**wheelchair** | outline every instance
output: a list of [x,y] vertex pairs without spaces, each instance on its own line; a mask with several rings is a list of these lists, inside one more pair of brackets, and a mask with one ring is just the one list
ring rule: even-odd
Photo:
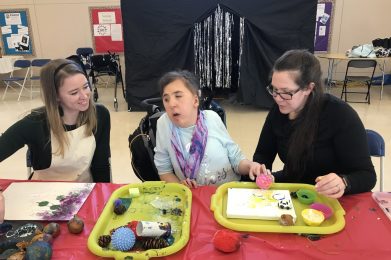
[[118,111],[117,88],[119,83],[121,85],[124,98],[126,98],[126,91],[124,85],[121,68],[119,55],[109,52],[108,54],[100,55],[92,55],[90,58],[91,67],[90,69],[89,76],[91,79],[93,87],[93,96],[95,103],[99,97],[97,85],[99,79],[100,80],[102,76],[115,76],[114,101],[114,105],[115,111]]

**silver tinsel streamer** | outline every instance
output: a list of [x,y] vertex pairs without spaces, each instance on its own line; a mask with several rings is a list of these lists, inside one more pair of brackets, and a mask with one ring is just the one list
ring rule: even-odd
[[[231,84],[232,70],[232,47],[231,43],[232,37],[232,32],[234,24],[234,19],[233,14],[226,12],[219,6],[218,6],[214,13],[203,21],[194,25],[194,42],[195,64],[195,72],[200,78],[200,84],[202,88],[230,88]],[[242,22],[244,25],[244,20],[242,17],[240,20],[240,55],[242,50],[243,37]]]
[[239,89],[240,85],[240,77],[241,59],[243,51],[243,47],[244,31],[244,26],[245,18],[241,17],[240,18],[240,34],[239,49],[239,53],[238,68],[239,66],[238,75],[238,82],[237,84]]

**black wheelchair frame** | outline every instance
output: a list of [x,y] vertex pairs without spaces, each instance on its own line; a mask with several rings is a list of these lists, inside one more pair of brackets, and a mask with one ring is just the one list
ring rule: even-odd
[[123,79],[119,55],[117,54],[108,52],[108,54],[100,55],[92,55],[90,58],[91,65],[89,73],[89,76],[91,79],[93,87],[93,92],[94,101],[97,101],[99,97],[97,86],[98,78],[102,76],[115,76],[114,101],[114,105],[115,111],[118,111],[118,107],[117,90],[118,85],[120,82],[122,88],[123,96],[126,100],[126,92]]

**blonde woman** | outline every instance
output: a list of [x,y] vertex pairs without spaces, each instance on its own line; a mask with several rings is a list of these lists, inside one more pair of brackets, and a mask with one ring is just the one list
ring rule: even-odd
[[26,116],[7,129],[0,138],[0,162],[10,156],[25,145],[30,148],[32,164],[34,171],[31,179],[85,182],[110,182],[110,148],[109,144],[110,136],[110,114],[103,105],[93,104],[89,82],[81,67],[73,61],[64,59],[57,59],[50,62],[41,69],[41,82],[44,107],[34,109]]

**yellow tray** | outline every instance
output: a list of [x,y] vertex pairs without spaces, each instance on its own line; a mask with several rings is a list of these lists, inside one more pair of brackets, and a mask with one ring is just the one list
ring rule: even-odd
[[[169,255],[175,253],[183,248],[187,243],[189,239],[192,196],[191,191],[183,185],[157,181],[155,182],[147,182],[136,184],[130,184],[122,187],[114,191],[103,210],[88,239],[88,247],[90,251],[96,255],[104,257],[111,257],[117,259],[124,259],[127,257],[132,257],[129,259],[148,259],[151,257],[159,257]],[[103,248],[98,245],[98,240],[101,235],[109,235],[111,229],[124,225],[133,220],[137,220],[165,222],[170,222],[174,239],[174,243],[168,247],[160,249],[151,249],[144,251],[135,251],[125,252],[112,250]],[[133,198],[130,206],[126,212],[122,215],[116,215],[113,211],[114,205],[114,201],[119,198],[125,198],[130,197],[129,192],[129,188],[138,188],[141,196]],[[162,213],[165,208],[167,213],[174,208],[178,208],[183,211],[181,216]]]
[[[344,220],[345,211],[341,206],[337,199],[331,199],[319,194],[318,193],[315,202],[326,204],[333,209],[333,215],[319,226],[307,226],[300,214],[302,210],[310,206],[299,202],[298,199],[292,198],[292,200],[297,217],[296,222],[294,226],[281,226],[277,220],[240,219],[227,218],[226,214],[227,196],[227,192],[228,188],[257,188],[256,184],[252,182],[230,182],[220,185],[211,199],[211,209],[214,213],[215,218],[218,223],[227,228],[238,231],[261,232],[293,233],[316,234],[330,234],[335,233],[343,229],[345,225],[345,218]],[[303,188],[316,191],[313,185],[306,184],[286,183],[274,183],[269,189],[283,190],[296,191]]]

